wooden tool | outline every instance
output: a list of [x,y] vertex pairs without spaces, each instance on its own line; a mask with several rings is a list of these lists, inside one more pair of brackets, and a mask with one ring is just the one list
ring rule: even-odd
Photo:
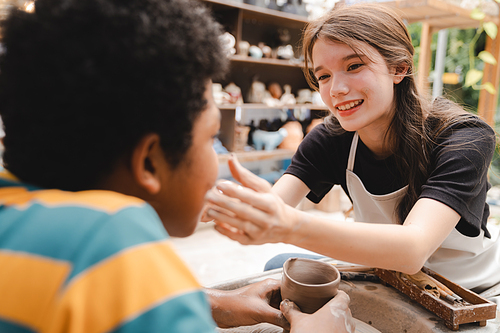
[[494,319],[496,316],[496,304],[461,286],[452,282],[444,277],[425,267],[420,271],[428,276],[430,281],[434,281],[438,287],[438,291],[437,295],[429,292],[417,284],[411,279],[402,277],[398,272],[381,269],[375,269],[375,274],[384,282],[392,286],[408,296],[444,320],[446,326],[453,330],[458,330],[460,324],[478,322],[480,326],[485,326],[488,319]]

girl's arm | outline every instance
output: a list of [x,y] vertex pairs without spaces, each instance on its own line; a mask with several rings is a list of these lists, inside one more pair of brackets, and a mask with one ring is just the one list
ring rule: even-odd
[[[227,214],[211,209],[208,213],[217,223],[216,229],[223,234],[243,244],[258,244],[282,242],[292,244],[340,260],[412,274],[417,272],[448,235],[459,221],[460,217],[453,209],[433,199],[419,199],[402,225],[334,221],[309,214],[287,205],[270,187],[267,182],[247,171],[234,161],[229,161],[238,174],[235,178],[248,188],[227,182],[219,184],[218,188],[225,195],[213,190],[207,197],[212,204],[229,210],[233,214]],[[294,199],[293,189],[284,187],[286,200]]]
[[272,189],[272,192],[278,195],[284,202],[290,206],[295,207],[297,206],[309,191],[307,185],[298,178],[294,176],[289,174],[285,174],[276,182]]

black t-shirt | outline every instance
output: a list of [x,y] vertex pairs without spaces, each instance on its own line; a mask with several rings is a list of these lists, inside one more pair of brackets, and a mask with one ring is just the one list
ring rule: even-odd
[[[461,218],[456,227],[458,231],[467,236],[474,237],[479,235],[481,229],[485,230],[485,236],[490,237],[486,225],[489,214],[489,207],[486,202],[486,194],[490,186],[487,179],[488,168],[492,158],[495,146],[495,132],[485,123],[476,117],[471,117],[468,121],[456,124],[446,129],[436,138],[431,150],[430,176],[423,186],[419,198],[430,198],[444,203],[460,214]],[[346,169],[351,144],[354,133],[350,131],[340,135],[332,135],[323,124],[315,127],[303,140],[286,172],[299,178],[309,187],[310,193],[306,196],[317,204],[330,190],[335,185],[341,185],[345,192],[349,196],[346,184]],[[406,182],[397,168],[393,156],[379,160],[359,139],[353,171],[362,181],[368,192],[377,195],[388,194],[405,186]]]

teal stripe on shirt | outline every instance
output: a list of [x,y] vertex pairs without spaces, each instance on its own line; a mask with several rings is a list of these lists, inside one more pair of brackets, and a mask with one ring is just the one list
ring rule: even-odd
[[108,333],[135,333],[139,332],[158,333],[216,333],[216,325],[211,315],[211,310],[205,294],[201,291],[197,291],[181,295],[175,298],[169,300],[145,312],[116,328]]
[[[149,205],[128,207],[114,214],[110,215],[104,212],[82,207],[48,207],[35,203],[26,210],[19,210],[14,207],[6,207],[0,208],[1,221],[0,226],[0,251],[4,249],[30,253],[55,259],[73,262],[77,259],[79,264],[73,268],[68,280],[82,271],[102,260],[128,247],[138,245],[146,242],[157,241],[168,238],[166,231],[153,208]],[[99,253],[85,251],[81,253],[82,249],[91,249],[99,243]],[[110,239],[109,235],[117,235]],[[86,238],[87,234],[93,237]]]
[[13,323],[0,318],[0,332],[3,333],[35,333],[35,331],[24,326]]
[[[40,188],[32,185],[25,184],[15,180],[8,179],[1,177],[0,178],[0,188],[5,187],[22,187],[29,191],[40,190]],[[2,171],[1,168],[0,171]]]

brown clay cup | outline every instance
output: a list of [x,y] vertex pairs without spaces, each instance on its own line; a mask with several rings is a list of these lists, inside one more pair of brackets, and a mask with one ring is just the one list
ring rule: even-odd
[[337,294],[341,278],[340,274],[337,268],[327,263],[315,260],[303,258],[289,258],[284,264],[281,285],[281,295],[283,300],[288,299],[294,302],[300,308],[302,312],[310,314],[315,312],[323,306]]

